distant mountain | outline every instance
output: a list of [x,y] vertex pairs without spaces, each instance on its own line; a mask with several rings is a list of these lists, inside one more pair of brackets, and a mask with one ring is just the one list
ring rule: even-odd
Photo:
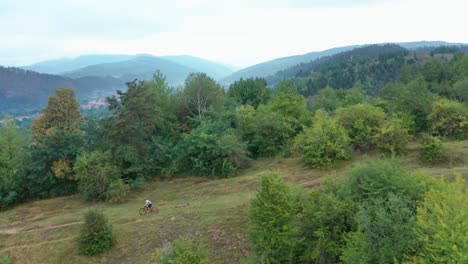
[[[274,75],[279,71],[284,70],[302,63],[308,63],[323,57],[332,55],[351,50],[355,48],[372,45],[373,44],[367,44],[363,45],[356,45],[334,48],[322,51],[308,53],[303,55],[299,55],[280,58],[258,64],[239,70],[228,76],[219,80],[223,84],[229,84],[241,78],[258,77],[265,77]],[[427,48],[442,46],[462,46],[468,44],[458,43],[452,43],[441,41],[420,41],[416,42],[412,42],[394,43],[411,51],[419,49],[429,47]],[[379,45],[385,44],[384,42]]]
[[70,72],[63,74],[65,76],[72,78],[78,78],[87,76],[110,77],[116,78],[121,80],[124,82],[133,81],[134,79],[145,80],[150,79],[157,70],[158,70],[166,76],[168,82],[175,85],[182,84],[189,73],[198,71],[196,69],[190,68],[166,59],[164,59],[157,57],[144,55],[124,61],[111,63],[107,63],[92,65]]
[[78,99],[83,101],[110,95],[114,93],[116,89],[121,89],[125,87],[121,80],[113,78],[91,77],[85,77],[74,79],[66,77],[49,74],[45,74],[13,67],[4,67],[0,66],[0,114],[6,112],[14,114],[23,114],[38,111],[47,104],[48,97],[54,93],[57,88],[71,88],[75,89]]
[[225,84],[230,84],[237,80],[241,78],[260,77],[265,77],[274,74],[279,71],[298,64],[304,62],[308,62],[324,56],[328,56],[352,49],[359,46],[354,44],[354,46],[350,46],[330,49],[322,51],[314,52],[307,53],[307,54],[284,57],[261,63],[239,70],[228,76],[219,80],[220,83]]
[[105,54],[101,55],[98,54],[94,55],[85,55],[74,58],[66,58],[51,60],[44,61],[36,63],[31,65],[25,66],[20,67],[20,68],[37,72],[42,73],[55,74],[59,74],[65,72],[73,71],[90,65],[123,61],[130,59],[135,55],[117,55]]
[[211,77],[215,79],[219,79],[227,76],[233,73],[236,69],[232,67],[219,63],[217,63],[207,60],[187,55],[180,55],[178,56],[162,56],[162,58],[172,61],[184,66],[197,70],[197,71],[207,73]]
[[[196,57],[187,55],[169,56],[155,56],[147,54],[141,54],[137,55],[88,55],[80,56],[74,59],[68,58],[40,62],[32,65],[20,67],[24,69],[36,71],[41,73],[58,74],[69,77],[98,76],[114,76],[120,78],[124,81],[129,81],[135,78],[142,79],[150,78],[155,71],[159,70],[166,75],[169,83],[174,84],[181,84],[189,73],[194,72],[203,72],[216,79],[224,77],[232,73],[235,69],[219,63]],[[115,72],[110,71],[115,70]]]

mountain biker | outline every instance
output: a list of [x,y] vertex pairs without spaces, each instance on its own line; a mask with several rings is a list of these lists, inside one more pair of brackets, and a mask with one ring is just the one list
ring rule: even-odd
[[145,206],[151,209],[152,207],[152,202],[148,199],[146,199],[145,204]]

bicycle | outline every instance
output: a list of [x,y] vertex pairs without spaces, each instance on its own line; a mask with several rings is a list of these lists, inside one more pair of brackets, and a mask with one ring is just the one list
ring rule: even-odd
[[151,208],[145,205],[144,207],[139,209],[139,214],[141,215],[145,215],[149,212],[150,213],[154,213],[152,212],[156,213],[158,212],[158,208],[156,207],[151,207]]

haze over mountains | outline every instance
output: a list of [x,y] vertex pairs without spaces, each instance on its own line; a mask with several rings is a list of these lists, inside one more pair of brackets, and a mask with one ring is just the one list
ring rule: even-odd
[[[278,80],[291,77],[302,69],[312,70],[315,64],[319,63],[334,55],[341,54],[366,45],[353,45],[281,58],[261,63],[236,71],[231,67],[204,59],[187,55],[173,56],[155,56],[146,54],[130,55],[84,55],[73,59],[69,58],[45,61],[18,68],[10,67],[0,67],[0,112],[11,112],[16,113],[29,112],[38,110],[46,104],[48,96],[54,93],[55,89],[61,87],[71,87],[75,89],[79,100],[84,101],[114,94],[116,89],[125,89],[125,82],[131,81],[135,79],[144,80],[150,79],[154,73],[158,70],[165,75],[169,84],[175,86],[182,85],[187,75],[193,72],[205,72],[221,84],[227,86],[240,78],[259,77],[265,77],[271,85]],[[425,47],[464,45],[459,43],[449,43],[440,41],[422,42],[415,42],[399,43],[398,45],[411,51]]]

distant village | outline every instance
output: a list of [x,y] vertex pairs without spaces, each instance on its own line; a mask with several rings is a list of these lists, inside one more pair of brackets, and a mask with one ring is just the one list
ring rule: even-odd
[[[101,99],[93,100],[85,104],[80,106],[80,108],[86,110],[93,109],[97,109],[102,107],[106,107],[108,104],[105,98],[99,98]],[[29,119],[36,119],[42,115],[42,113],[37,113],[30,115],[17,116],[14,118],[18,121],[23,121]],[[3,120],[0,120],[0,124],[3,123]]]

